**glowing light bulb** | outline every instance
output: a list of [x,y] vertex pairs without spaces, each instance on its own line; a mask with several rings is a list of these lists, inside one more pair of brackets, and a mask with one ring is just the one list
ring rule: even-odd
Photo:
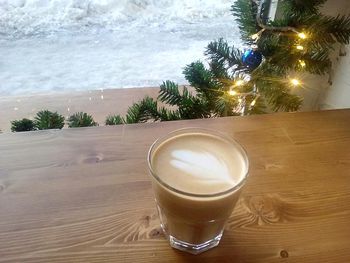
[[229,93],[229,95],[234,96],[238,93],[237,92],[233,90],[230,90]]
[[250,105],[253,106],[256,104],[256,99],[254,99],[251,103]]
[[307,37],[308,36],[304,33],[302,32],[298,34],[298,37],[302,39],[306,39]]
[[300,45],[298,45],[297,44],[296,49],[300,50],[304,50],[304,47]]
[[258,50],[258,45],[254,44],[252,45],[251,46],[251,47],[254,51]]
[[242,80],[238,80],[235,82],[235,86],[242,86],[244,83],[244,81]]
[[240,103],[242,103],[243,99],[242,101],[242,98],[239,98],[238,101]]
[[256,33],[256,34],[251,35],[251,38],[254,40],[258,39],[259,35],[259,34]]
[[306,65],[305,61],[301,60],[299,60],[299,62],[300,66],[304,68]]
[[295,79],[292,79],[290,80],[291,84],[295,86],[299,86],[301,84],[299,80],[294,78]]

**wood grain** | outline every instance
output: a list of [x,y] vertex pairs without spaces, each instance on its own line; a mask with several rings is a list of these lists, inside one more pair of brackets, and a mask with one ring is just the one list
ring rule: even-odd
[[[258,116],[186,121],[107,127],[62,130],[0,135],[0,262],[299,262],[350,262],[350,109],[307,113],[289,113]],[[247,150],[251,163],[249,179],[236,208],[231,216],[221,243],[218,247],[198,256],[194,256],[171,249],[160,230],[145,159],[150,144],[157,138],[175,129],[190,126],[217,129],[239,140]]]

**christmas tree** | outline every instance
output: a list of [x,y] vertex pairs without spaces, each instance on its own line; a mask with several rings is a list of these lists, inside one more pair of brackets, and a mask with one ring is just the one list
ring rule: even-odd
[[[209,43],[206,49],[207,65],[200,61],[193,62],[185,67],[183,73],[191,88],[181,87],[171,81],[165,81],[160,87],[158,101],[152,99],[148,97],[130,107],[126,117],[116,116],[109,116],[108,124],[116,124],[142,122],[150,120],[159,121],[256,114],[268,111],[296,111],[302,106],[302,98],[294,94],[292,90],[302,86],[302,81],[295,77],[301,72],[306,72],[319,75],[329,74],[332,65],[330,57],[336,43],[348,44],[350,37],[350,16],[344,16],[331,17],[321,14],[320,9],[327,0],[279,0],[279,11],[281,15],[273,20],[266,20],[266,2],[257,0],[236,0],[232,7],[232,12],[241,32],[241,38],[249,48],[243,52],[222,39]],[[159,107],[158,102],[162,102],[167,107]]]

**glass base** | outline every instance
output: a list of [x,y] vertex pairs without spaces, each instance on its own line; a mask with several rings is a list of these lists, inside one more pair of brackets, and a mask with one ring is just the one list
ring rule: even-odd
[[206,251],[217,246],[218,246],[222,236],[222,231],[219,235],[212,239],[208,241],[201,244],[192,244],[179,240],[174,237],[170,235],[168,236],[170,243],[171,246],[176,249],[190,253],[196,255]]
[[[171,246],[172,247],[179,250],[193,254],[199,254],[217,246],[218,246],[219,243],[223,234],[223,230],[215,232],[219,234],[215,236],[211,239],[202,243],[197,244],[199,243],[194,244],[181,240],[173,236],[171,232],[169,230],[169,225],[168,218],[163,214],[162,210],[158,204],[157,205],[158,214],[159,216],[162,230],[166,238],[168,239]],[[174,221],[172,224],[174,229]],[[208,226],[210,226],[210,223],[208,222]],[[194,230],[190,228],[191,232],[192,231]],[[219,228],[223,229],[223,226]],[[215,227],[216,231],[217,227]]]

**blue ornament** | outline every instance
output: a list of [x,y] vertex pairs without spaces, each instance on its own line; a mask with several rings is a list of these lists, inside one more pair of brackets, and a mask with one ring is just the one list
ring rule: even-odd
[[242,61],[244,65],[253,70],[259,66],[261,64],[262,60],[262,55],[258,50],[253,48],[246,51],[244,53],[242,57]]

